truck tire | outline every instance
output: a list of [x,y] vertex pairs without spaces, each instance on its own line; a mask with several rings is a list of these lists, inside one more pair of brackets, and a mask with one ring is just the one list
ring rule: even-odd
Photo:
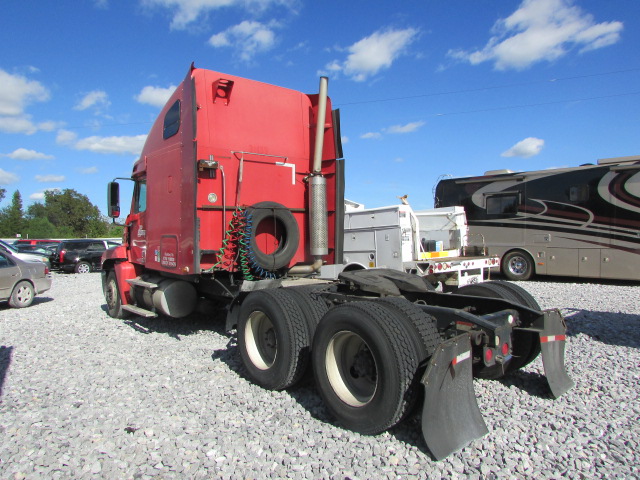
[[411,406],[411,399],[407,398],[419,363],[418,355],[409,334],[405,321],[390,313],[392,309],[371,301],[359,301],[340,305],[329,310],[318,326],[314,339],[312,353],[312,363],[319,392],[330,412],[345,427],[364,434],[376,434],[386,430],[399,422]]
[[[490,282],[484,282],[479,284],[474,284],[461,287],[455,290],[454,294],[484,297],[501,299],[518,304],[520,303],[519,299],[509,290],[500,285]],[[515,357],[512,356],[510,360],[504,364],[504,368],[499,363],[491,366],[486,366],[482,360],[473,364],[473,376],[486,379],[499,379],[503,377],[510,371],[509,366]],[[512,353],[514,346],[512,344]]]
[[[539,355],[541,348],[539,337],[536,333],[518,330],[514,332],[512,350],[513,354],[513,358],[508,367],[508,373],[515,371],[529,364]],[[532,295],[523,288],[518,285],[503,281],[492,281],[488,283],[496,284],[507,289],[519,299],[519,303],[529,308],[540,311],[541,307]]]
[[[250,230],[249,241],[249,255],[252,261],[259,267],[267,271],[276,271],[288,265],[298,250],[300,237],[298,225],[290,210],[277,202],[261,202],[247,208],[247,217]],[[270,219],[279,230],[279,239],[277,249],[270,253],[262,251],[259,246],[257,240],[260,224]]]
[[111,271],[107,276],[104,293],[107,306],[107,312],[111,318],[124,319],[128,317],[128,311],[123,310],[121,296],[117,282],[115,272]]
[[286,289],[294,298],[307,322],[309,330],[309,338],[313,338],[318,324],[329,309],[327,303],[321,298],[313,294],[325,288],[322,286],[303,286],[301,287],[290,287]]
[[504,276],[510,280],[517,281],[522,281],[529,280],[532,276],[534,272],[534,264],[533,260],[529,254],[520,250],[513,250],[504,255],[501,261],[501,270]]
[[282,390],[295,384],[303,375],[308,365],[311,340],[307,323],[301,310],[293,296],[284,289],[257,290],[249,294],[240,306],[237,330],[237,341],[243,363],[251,380],[262,387],[273,390]]
[[35,296],[35,292],[33,287],[31,283],[27,281],[19,281],[15,286],[13,290],[9,299],[9,306],[16,308],[23,308],[27,307],[31,305],[33,301]]
[[434,353],[438,345],[442,342],[442,338],[437,328],[437,320],[433,316],[422,311],[420,308],[404,298],[392,297],[387,297],[376,301],[378,303],[391,310],[392,314],[401,316],[409,330],[410,337],[418,354],[418,365],[410,388],[407,394],[408,406],[405,416],[409,415],[414,408],[423,392],[420,381],[426,369],[428,361]]

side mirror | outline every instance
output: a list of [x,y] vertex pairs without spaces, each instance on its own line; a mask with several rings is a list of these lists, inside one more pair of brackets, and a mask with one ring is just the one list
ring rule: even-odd
[[115,182],[110,182],[108,185],[108,190],[107,194],[108,198],[108,216],[114,219],[120,217],[119,188],[119,183]]

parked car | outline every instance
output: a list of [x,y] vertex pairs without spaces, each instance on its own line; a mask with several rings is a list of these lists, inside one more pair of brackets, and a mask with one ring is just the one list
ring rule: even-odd
[[20,308],[28,307],[33,301],[36,295],[44,292],[50,289],[52,281],[48,266],[44,262],[24,261],[6,252],[0,251],[0,301],[7,301],[11,307]]
[[118,243],[106,240],[96,239],[72,239],[70,240],[62,240],[58,245],[56,252],[50,257],[52,268],[68,272],[83,273],[88,273],[93,271],[100,270],[102,253],[107,249],[118,245]]
[[[33,244],[34,245],[28,244],[16,244],[12,245],[21,253],[32,253],[37,254],[44,255],[48,257],[50,253],[47,249],[48,246],[43,244],[39,245]],[[57,247],[57,243],[55,246]]]
[[14,246],[0,240],[0,252],[5,252],[24,261],[32,261],[41,262],[45,264],[48,268],[52,268],[51,267],[50,259],[48,254],[29,253],[21,252]]
[[46,239],[19,239],[15,241],[14,240],[13,245],[17,247],[21,245],[45,245],[56,244],[60,242],[60,240]]

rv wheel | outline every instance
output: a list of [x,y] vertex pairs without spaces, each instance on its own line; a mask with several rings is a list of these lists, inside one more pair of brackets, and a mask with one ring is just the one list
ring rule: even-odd
[[529,254],[522,251],[511,251],[504,256],[501,263],[502,274],[510,280],[518,281],[522,281],[530,279],[534,271],[534,266],[533,261]]

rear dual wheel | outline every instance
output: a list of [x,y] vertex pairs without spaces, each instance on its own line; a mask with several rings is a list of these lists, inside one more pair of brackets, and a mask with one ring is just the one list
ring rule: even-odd
[[280,390],[290,387],[300,379],[308,366],[311,337],[308,321],[294,296],[285,289],[273,289],[251,292],[241,305],[237,329],[238,348],[249,378],[255,383],[267,389]]
[[[429,316],[420,317],[418,308],[402,298],[388,302],[380,301],[359,301],[341,305],[329,310],[318,326],[313,343],[312,360],[317,386],[325,404],[336,419],[346,427],[364,434],[375,434],[391,428],[410,413],[419,395],[419,377],[428,357],[433,353],[432,344],[439,342],[439,336]],[[426,324],[431,324],[436,339],[425,332],[431,329]],[[409,310],[415,315],[414,319],[409,319]]]

